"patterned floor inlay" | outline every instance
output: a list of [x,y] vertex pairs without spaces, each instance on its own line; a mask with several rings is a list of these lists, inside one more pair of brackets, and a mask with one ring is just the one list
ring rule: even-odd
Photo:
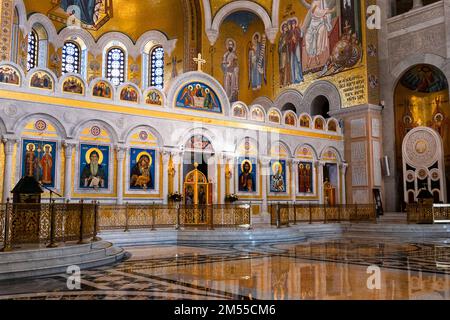
[[[69,275],[60,275],[35,279],[0,282],[0,299],[47,299],[66,300],[89,299],[96,300],[187,299],[191,300],[218,299],[240,300],[249,299],[411,299],[450,299],[450,247],[442,245],[382,241],[374,239],[354,240],[345,238],[305,242],[296,244],[202,246],[164,246],[160,245],[130,248],[131,258],[114,266],[81,271],[81,290],[68,290],[67,283]],[[368,273],[368,266],[380,266],[379,281],[373,271]]]

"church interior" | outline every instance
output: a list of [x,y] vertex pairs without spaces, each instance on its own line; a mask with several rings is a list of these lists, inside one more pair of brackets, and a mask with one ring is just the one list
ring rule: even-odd
[[450,69],[449,2],[445,0],[43,0],[0,0],[0,300],[394,300],[450,300],[450,119],[449,86]]

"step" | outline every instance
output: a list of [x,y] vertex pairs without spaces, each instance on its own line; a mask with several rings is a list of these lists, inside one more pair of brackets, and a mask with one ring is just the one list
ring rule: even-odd
[[78,245],[72,245],[62,246],[55,248],[40,248],[39,250],[33,249],[20,250],[8,252],[0,252],[0,262],[5,262],[22,261],[25,259],[37,259],[48,258],[48,259],[61,257],[63,255],[74,255],[88,252],[92,250],[92,248],[100,249],[101,248],[106,248],[112,245],[103,241],[98,242],[89,243]]
[[306,237],[300,230],[293,228],[287,228],[280,233],[280,229],[272,228],[267,229],[235,230],[192,230],[150,231],[133,231],[125,233],[123,232],[102,232],[100,235],[103,239],[111,242],[118,246],[134,246],[139,245],[162,244],[221,244],[228,243],[232,244],[239,243],[250,243],[299,241],[303,241]]
[[[81,245],[77,247],[84,247],[78,254],[74,254],[74,248],[65,247],[68,254],[63,254],[59,256],[53,256],[49,259],[44,255],[39,257],[39,252],[57,249],[37,250],[32,250],[20,252],[3,253],[3,256],[10,254],[15,256],[15,261],[14,259],[7,262],[3,261],[0,264],[0,280],[21,278],[34,277],[62,273],[66,273],[68,266],[75,265],[80,266],[81,270],[115,263],[124,259],[125,251],[121,248],[113,247],[111,243],[104,241],[88,244],[90,251],[85,251],[86,245]],[[22,255],[20,258],[17,257],[18,253]],[[33,258],[26,259],[27,255]]]

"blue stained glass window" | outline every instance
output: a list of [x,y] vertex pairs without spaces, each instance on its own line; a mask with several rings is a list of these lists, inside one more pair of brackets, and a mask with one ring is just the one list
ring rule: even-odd
[[37,66],[38,58],[38,37],[35,31],[33,29],[28,35],[28,44],[27,65],[27,71],[31,70]]
[[115,47],[108,50],[107,55],[106,78],[110,80],[113,85],[117,86],[125,82],[125,55],[124,51],[120,48]]
[[150,86],[152,86],[162,90],[164,86],[164,49],[161,47],[157,47],[151,52],[150,79]]
[[62,72],[63,74],[68,73],[80,73],[80,64],[81,56],[80,58],[81,51],[79,47],[76,43],[72,42],[66,42],[63,47],[62,54]]

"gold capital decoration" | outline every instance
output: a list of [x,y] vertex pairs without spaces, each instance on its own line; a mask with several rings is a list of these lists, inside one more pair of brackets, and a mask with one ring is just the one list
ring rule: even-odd
[[206,64],[206,60],[202,58],[202,54],[200,52],[197,57],[193,59],[195,63],[196,63],[198,67],[198,71],[201,72],[203,72],[202,69],[203,64]]

